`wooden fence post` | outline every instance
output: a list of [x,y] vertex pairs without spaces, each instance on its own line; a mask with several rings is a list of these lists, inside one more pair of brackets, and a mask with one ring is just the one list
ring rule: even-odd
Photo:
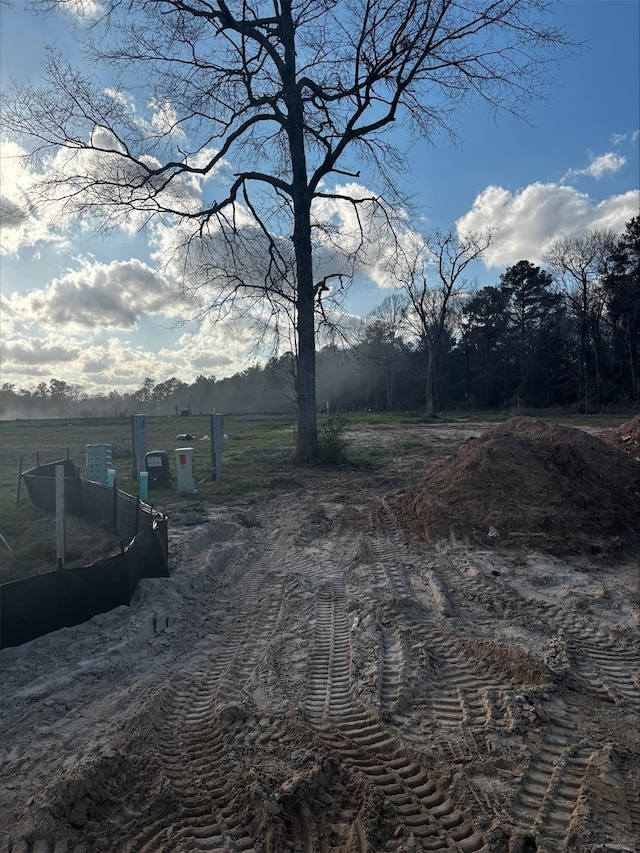
[[17,492],[16,504],[18,504],[20,497],[21,483],[22,473],[23,457],[21,454],[20,459]]
[[135,528],[134,537],[138,535],[139,531],[140,517],[141,502],[139,496],[136,499],[135,522]]
[[55,497],[56,519],[56,551],[58,558],[58,568],[64,568],[66,560],[65,521],[65,465],[55,465]]
[[114,531],[117,531],[117,520],[118,498],[118,492],[117,483],[114,479],[113,490],[113,522],[112,526]]

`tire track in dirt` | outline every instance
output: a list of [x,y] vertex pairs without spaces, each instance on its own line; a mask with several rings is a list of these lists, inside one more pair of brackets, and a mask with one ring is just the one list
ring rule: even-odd
[[[272,547],[265,549],[261,562],[227,560],[214,586],[217,604],[228,617],[218,626],[222,633],[213,636],[214,646],[203,654],[201,642],[193,661],[131,725],[130,742],[151,740],[152,763],[161,781],[163,802],[154,804],[139,787],[130,792],[128,807],[117,818],[117,848],[96,830],[89,845],[122,851],[153,853],[198,849],[255,850],[254,821],[246,802],[239,804],[236,794],[238,761],[235,756],[238,744],[244,745],[250,730],[254,742],[280,741],[285,734],[268,720],[265,726],[253,707],[252,692],[259,688],[264,674],[261,667],[268,657],[271,641],[277,637],[285,614],[287,597],[292,592],[291,571],[305,572],[309,568],[286,559],[286,537],[280,536]],[[213,549],[208,558],[220,570],[221,564]],[[113,827],[114,818],[106,814],[102,823]]]
[[[283,602],[286,596],[286,574],[271,572],[265,574],[257,568],[245,579],[243,600],[237,618],[226,634],[215,655],[202,670],[192,672],[186,683],[173,692],[170,702],[165,702],[159,715],[156,746],[162,769],[180,807],[170,825],[164,815],[155,826],[146,827],[142,835],[133,835],[128,838],[123,849],[138,850],[142,853],[157,853],[190,849],[254,850],[256,844],[250,818],[238,812],[230,796],[233,785],[233,743],[242,733],[248,715],[242,707],[246,702],[245,689],[282,617]],[[266,579],[271,585],[272,595],[263,596]]]
[[424,712],[419,722],[403,726],[404,737],[417,745],[428,744],[435,757],[439,756],[446,766],[456,768],[461,788],[468,792],[464,802],[478,802],[480,814],[490,814],[508,819],[512,810],[509,801],[492,783],[492,778],[509,772],[513,776],[521,759],[510,750],[510,737],[516,728],[523,725],[521,691],[538,691],[547,683],[535,672],[528,686],[503,667],[510,664],[508,657],[501,653],[502,667],[492,658],[497,652],[488,641],[480,644],[458,637],[451,631],[414,622],[414,635],[429,636],[431,659],[431,687],[424,700]]
[[[333,577],[330,586],[320,591],[317,600],[316,631],[305,712],[312,728],[316,730],[327,747],[383,797],[407,837],[413,836],[422,849],[476,851],[485,849],[485,841],[481,832],[448,795],[444,780],[433,779],[409,753],[405,745],[367,708],[353,700],[350,679],[350,635],[346,604],[346,585],[341,577]],[[402,591],[405,580],[399,572],[391,572],[391,583],[395,592]],[[395,840],[387,841],[385,850],[397,850],[401,833],[397,827]],[[363,851],[376,849],[367,843],[359,848]]]
[[[440,556],[447,558],[440,569],[446,573],[446,595],[453,593],[454,602],[477,602],[482,606],[490,605],[492,615],[496,611],[506,617],[533,608],[540,624],[563,640],[570,658],[570,677],[580,682],[582,688],[605,700],[630,706],[634,714],[640,713],[640,643],[636,637],[620,634],[616,629],[606,630],[594,627],[593,619],[586,615],[570,611],[557,604],[522,598],[506,584],[488,578],[472,564],[474,558],[441,544]],[[476,623],[481,627],[484,621],[481,617]]]
[[497,723],[496,707],[491,705],[488,697],[498,691],[513,692],[517,687],[517,682],[496,669],[490,657],[490,650],[486,650],[487,657],[484,661],[469,642],[458,649],[457,637],[451,633],[431,628],[430,633],[432,653],[435,658],[433,686],[429,698],[433,719],[441,727],[464,726],[475,732],[481,732],[488,727],[494,727]]
[[388,624],[382,624],[380,629],[381,637],[382,652],[381,670],[379,680],[380,707],[384,710],[388,709],[392,713],[398,710],[406,693],[404,686],[408,678],[407,663],[409,656],[404,639],[394,625]]
[[[432,710],[432,717],[438,724],[448,728],[464,725],[479,730],[492,726],[503,727],[507,724],[489,698],[497,692],[523,690],[523,673],[510,674],[505,669],[505,660],[496,657],[499,652],[508,661],[508,649],[499,649],[490,642],[463,638],[456,632],[457,624],[451,617],[453,609],[449,591],[437,573],[431,569],[419,571],[426,579],[429,590],[428,603],[423,600],[421,618],[416,618],[417,603],[421,599],[407,577],[408,571],[402,564],[407,562],[407,545],[391,511],[385,506],[378,515],[383,525],[379,537],[366,544],[370,554],[383,557],[372,567],[378,578],[385,578],[392,597],[398,596],[411,604],[410,611],[394,610],[395,623],[411,634],[420,649],[428,648],[429,662],[429,691],[426,701]],[[549,682],[549,678],[534,662],[530,662],[532,685],[537,688]],[[461,594],[467,579],[458,579],[456,585]],[[474,621],[470,626],[481,630],[483,625]],[[487,590],[480,580],[475,586]],[[405,658],[403,665],[405,669],[409,667]]]
[[[491,753],[498,766],[509,767],[510,763],[502,748],[496,749],[497,738],[513,723],[496,707],[495,696],[505,697],[527,689],[521,678],[509,677],[492,659],[487,643],[480,647],[488,657],[481,660],[471,641],[464,641],[454,633],[435,626],[426,613],[424,622],[410,620],[413,634],[428,637],[433,683],[426,702],[430,708],[429,723],[445,730],[455,730],[454,738],[438,737],[441,755],[455,765],[476,763],[479,758]],[[570,834],[574,812],[578,809],[587,769],[596,747],[577,741],[570,723],[549,722],[540,750],[533,751],[513,804],[485,794],[485,801],[494,813],[511,814],[516,823],[523,845],[530,844],[532,849],[554,853],[561,838],[565,847]],[[477,573],[448,571],[447,580],[455,574],[452,586],[456,600],[468,602],[469,598],[485,603],[489,599],[493,605],[506,612],[517,612],[518,598]],[[607,649],[614,642],[607,636],[606,645],[591,643],[591,659],[598,659],[601,669],[628,700],[635,700],[635,685],[629,678],[625,664],[630,661],[611,656]],[[449,590],[431,568],[426,576],[431,598],[440,605],[440,614],[450,616],[453,611]],[[374,555],[393,554],[393,542],[388,542],[386,548],[377,543],[370,549]],[[467,780],[468,790],[482,806],[482,794]],[[397,568],[388,584],[394,592],[399,588]],[[534,689],[546,683],[540,672],[529,687]],[[565,619],[565,627],[577,634],[576,625]],[[393,528],[393,520],[386,514],[386,531]],[[424,741],[422,730],[416,740]]]
[[555,721],[548,724],[540,745],[533,755],[523,776],[512,806],[512,814],[524,833],[535,839],[539,853],[552,853],[567,846],[572,818],[582,793],[586,771],[595,749],[579,740],[574,725],[568,720],[562,723]]
[[[451,617],[453,609],[444,586],[434,571],[427,574],[428,598],[423,601],[421,619],[415,619],[417,602],[421,600],[408,580],[408,572],[415,571],[416,565],[392,513],[384,506],[373,518],[379,525],[375,536],[366,543],[365,554],[375,561],[373,567],[374,576],[386,585],[392,602],[409,605],[407,612],[395,606],[392,614],[403,636],[408,635],[412,640],[403,647],[402,665],[397,665],[397,642],[387,664],[387,657],[383,658],[381,685],[381,708],[390,707],[386,700],[389,693],[386,669],[395,665],[396,679],[394,690],[402,693],[403,682],[419,671],[429,679],[428,691],[420,696],[424,705],[423,722],[417,728],[401,717],[398,721],[399,731],[424,750],[426,743],[450,766],[471,766],[480,756],[485,764],[488,755],[509,765],[494,730],[504,733],[507,723],[491,697],[507,688],[513,689],[515,682],[490,667],[488,673],[468,647],[456,648],[457,635],[441,627],[442,617]],[[505,798],[500,799],[493,791],[479,791],[467,778],[458,787],[464,803],[477,805],[481,814],[507,814],[508,804]],[[391,645],[386,642],[389,630],[382,625],[382,647],[386,652]],[[402,711],[402,705],[389,709]]]
[[[289,753],[294,756],[301,731],[295,720],[286,724],[280,714],[261,713],[254,703],[269,694],[269,680],[276,670],[272,646],[279,642],[284,623],[290,620],[298,578],[312,578],[318,567],[313,559],[289,555],[287,546],[296,529],[295,521],[278,528],[249,572],[230,571],[220,584],[228,598],[234,617],[210,654],[187,674],[187,680],[166,699],[158,716],[161,721],[155,741],[160,763],[178,807],[170,821],[165,814],[141,834],[132,834],[123,849],[144,853],[218,849],[237,851],[260,849],[260,834],[275,814],[287,828],[275,830],[297,851],[317,850],[318,840],[328,836],[323,817],[294,785],[292,793],[285,784],[277,797],[262,790],[255,778],[256,767],[272,752],[281,753],[290,742]],[[332,804],[332,833],[336,821],[350,827],[348,834],[354,838],[364,837],[357,814],[352,822],[348,810],[341,818],[340,782],[323,776],[316,786]],[[282,696],[291,698],[289,708],[293,708],[294,693],[280,665],[277,689],[280,705],[287,708]],[[242,757],[249,747],[251,762]],[[342,543],[342,553],[350,554],[346,543]]]
[[640,837],[640,768],[637,761],[637,755],[632,756],[628,756],[620,761],[620,767],[623,783],[622,785],[627,814],[632,834],[636,838]]
[[579,642],[575,638],[578,631],[574,628],[570,635],[571,639],[568,645],[568,651],[571,657],[573,670],[572,676],[581,682],[582,688],[607,701],[619,704],[628,704],[632,713],[637,716],[640,711],[640,690],[637,683],[638,673],[639,652],[628,648],[627,644],[623,645],[615,642],[612,637],[604,635],[591,637]]
[[[623,636],[615,629],[596,628],[590,615],[568,611],[557,604],[522,598],[508,583],[488,577],[473,564],[480,557],[443,542],[439,547],[438,574],[432,568],[422,573],[433,599],[446,602],[441,614],[449,616],[472,606],[475,613],[474,624],[477,632],[494,623],[496,613],[506,620],[526,609],[533,609],[546,633],[556,636],[565,649],[568,667],[563,680],[609,703],[614,703],[637,719],[640,702],[638,683],[638,644],[634,637]],[[585,786],[592,759],[600,743],[578,738],[572,718],[574,710],[567,706],[559,719],[552,714],[540,747],[530,746],[530,759],[512,803],[497,802],[489,795],[493,811],[515,820],[522,844],[546,853],[553,853],[569,844],[575,823],[581,819],[581,804],[588,792]],[[520,679],[502,679],[486,683],[473,666],[474,655],[467,649],[463,659],[455,653],[456,639],[430,629],[431,652],[436,655],[434,679],[440,689],[430,693],[434,723],[465,732],[456,752],[452,741],[440,741],[441,754],[455,765],[477,763],[496,741],[494,735],[515,722],[495,714],[495,703],[490,696],[537,692],[544,683],[537,680],[528,688]],[[638,781],[623,763],[619,769],[631,832],[638,831]],[[515,766],[500,746],[501,757],[493,755],[498,767]],[[548,686],[552,693],[557,689],[556,678],[549,678]],[[480,800],[480,792],[469,783],[469,789]],[[483,704],[488,715],[483,721]]]

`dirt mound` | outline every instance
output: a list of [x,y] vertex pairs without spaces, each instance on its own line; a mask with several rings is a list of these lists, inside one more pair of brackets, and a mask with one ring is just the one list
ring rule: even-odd
[[503,544],[523,546],[560,555],[574,553],[615,553],[638,547],[640,508],[640,467],[638,462],[598,438],[578,429],[525,418],[515,418],[466,443],[450,458],[433,462],[417,486],[399,502],[402,522],[430,542],[452,535],[472,545]]
[[624,424],[609,435],[603,436],[604,440],[612,446],[630,455],[637,460],[640,460],[640,415],[637,415],[630,421]]

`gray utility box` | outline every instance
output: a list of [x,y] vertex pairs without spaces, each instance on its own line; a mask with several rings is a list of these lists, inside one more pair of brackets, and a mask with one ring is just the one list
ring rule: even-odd
[[146,453],[145,458],[145,469],[148,474],[148,484],[149,488],[169,488],[171,484],[171,475],[168,455],[166,451],[151,451]]
[[145,414],[131,415],[133,466],[132,474],[136,480],[143,469],[145,453],[146,453],[146,425]]

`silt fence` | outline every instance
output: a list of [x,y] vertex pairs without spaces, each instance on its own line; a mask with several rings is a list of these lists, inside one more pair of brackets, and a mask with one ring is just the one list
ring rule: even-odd
[[55,466],[65,466],[65,512],[100,524],[114,530],[123,542],[130,543],[118,554],[81,568],[61,569],[0,585],[0,648],[19,645],[55,630],[79,624],[123,604],[129,605],[140,578],[168,577],[168,525],[166,516],[140,500],[116,488],[80,478],[70,459],[24,471],[23,476],[32,503],[45,511],[55,512]]

